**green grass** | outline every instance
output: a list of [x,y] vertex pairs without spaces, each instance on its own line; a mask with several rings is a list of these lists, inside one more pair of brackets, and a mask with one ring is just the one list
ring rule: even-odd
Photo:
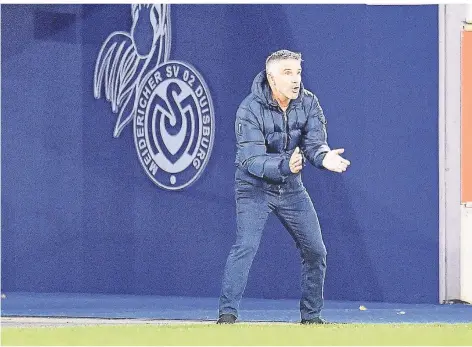
[[242,323],[230,326],[226,325],[203,324],[143,325],[57,327],[53,328],[2,328],[1,345],[92,345],[97,346],[116,345],[138,346],[147,345],[316,345],[431,345],[472,345],[472,324],[358,324],[311,326],[303,326],[295,324],[248,324]]

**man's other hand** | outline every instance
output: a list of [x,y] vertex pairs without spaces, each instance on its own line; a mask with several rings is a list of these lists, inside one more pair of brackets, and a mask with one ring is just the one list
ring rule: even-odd
[[292,154],[289,162],[289,166],[292,173],[296,173],[300,172],[303,166],[303,160],[302,155],[300,152],[300,151],[299,147],[297,147]]
[[327,153],[324,158],[322,162],[322,165],[327,169],[331,171],[340,173],[346,171],[348,166],[350,165],[350,161],[345,159],[340,156],[344,151],[343,147],[340,149],[335,149],[328,152]]

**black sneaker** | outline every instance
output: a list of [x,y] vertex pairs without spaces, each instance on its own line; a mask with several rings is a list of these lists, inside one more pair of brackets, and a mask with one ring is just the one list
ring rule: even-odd
[[307,320],[302,319],[301,322],[301,324],[307,324],[305,325],[316,324],[334,324],[332,323],[327,321],[322,318],[318,317],[315,318]]
[[219,318],[217,322],[217,324],[234,324],[237,318],[232,314],[222,314]]

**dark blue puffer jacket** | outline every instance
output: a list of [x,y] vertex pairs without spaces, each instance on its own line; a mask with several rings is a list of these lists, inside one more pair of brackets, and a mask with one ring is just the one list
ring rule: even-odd
[[298,145],[302,151],[304,158],[318,168],[322,168],[322,161],[325,155],[330,149],[327,143],[326,120],[316,96],[301,85],[299,97],[291,101],[285,114],[273,98],[266,76],[266,71],[261,71],[254,80],[250,95],[245,98],[238,109],[235,124],[237,142],[236,167],[236,181],[244,181],[257,185],[295,183],[301,184],[300,173],[296,174],[291,173],[289,166],[290,156]]

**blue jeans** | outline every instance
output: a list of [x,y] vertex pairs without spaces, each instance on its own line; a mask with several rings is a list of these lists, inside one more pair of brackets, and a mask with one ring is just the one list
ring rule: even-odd
[[267,184],[263,187],[257,187],[240,180],[236,185],[237,229],[236,241],[230,251],[225,267],[219,304],[219,314],[232,314],[238,317],[239,304],[246,286],[249,271],[258,248],[264,227],[270,213],[273,211],[293,238],[300,252],[302,261],[301,294],[300,307],[301,319],[311,319],[319,316],[323,305],[323,290],[326,267],[326,252],[317,215],[312,202],[304,186],[284,188],[284,185],[271,185]]

